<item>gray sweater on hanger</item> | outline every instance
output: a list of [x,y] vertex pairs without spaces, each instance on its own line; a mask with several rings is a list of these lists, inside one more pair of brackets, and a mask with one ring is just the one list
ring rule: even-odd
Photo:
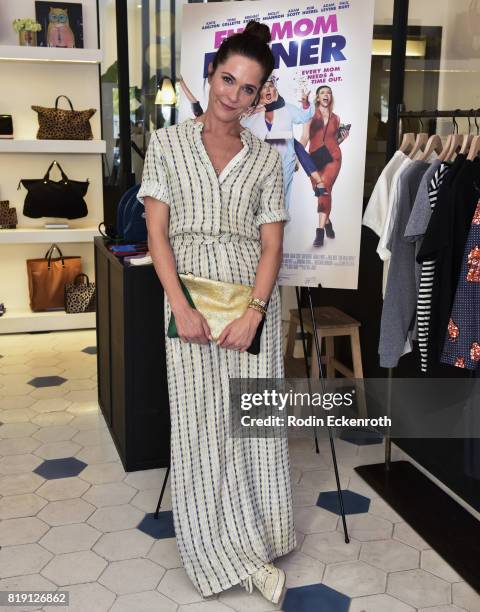
[[391,258],[383,307],[382,312],[379,348],[380,366],[387,368],[396,367],[401,356],[412,349],[406,347],[406,343],[410,340],[415,321],[415,313],[417,297],[417,287],[415,275],[415,243],[407,241],[404,237],[406,228],[422,177],[431,165],[427,162],[415,160],[400,178],[399,191],[398,210],[393,228],[389,246],[391,253]]

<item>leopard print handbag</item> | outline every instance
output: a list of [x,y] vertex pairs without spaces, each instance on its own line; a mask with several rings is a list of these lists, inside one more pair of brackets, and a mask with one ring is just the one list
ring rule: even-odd
[[95,283],[91,282],[86,274],[80,272],[72,282],[65,285],[65,311],[70,314],[75,313],[82,313],[95,311],[96,294]]
[[[95,114],[96,110],[92,108],[80,111],[74,110],[71,100],[67,96],[61,95],[56,99],[54,108],[38,106],[31,106],[32,109],[38,113],[39,128],[37,134],[37,139],[70,140],[89,140],[93,139],[93,135],[89,119]],[[58,108],[59,98],[66,98],[70,106],[70,110]]]

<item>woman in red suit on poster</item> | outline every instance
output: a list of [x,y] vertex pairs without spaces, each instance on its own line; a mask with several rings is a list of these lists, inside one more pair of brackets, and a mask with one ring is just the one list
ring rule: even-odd
[[309,156],[315,165],[318,174],[321,179],[322,193],[318,197],[319,226],[316,230],[316,234],[313,246],[318,247],[323,246],[325,234],[328,238],[334,238],[335,235],[330,217],[332,206],[332,189],[341,168],[342,160],[340,145],[348,136],[350,126],[341,125],[339,117],[333,111],[333,96],[332,89],[328,86],[321,86],[316,90],[315,107],[315,113],[309,122],[305,124],[304,131],[301,141],[304,146],[309,142]]

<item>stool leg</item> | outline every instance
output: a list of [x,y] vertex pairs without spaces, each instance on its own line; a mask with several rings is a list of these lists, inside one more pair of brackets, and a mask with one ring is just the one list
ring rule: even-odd
[[334,350],[334,336],[330,336],[325,338],[326,354],[326,374],[327,378],[335,378],[335,368],[333,364]]
[[285,355],[286,358],[292,358],[294,355],[294,350],[296,337],[297,327],[297,323],[291,318],[290,320],[288,332],[286,348]]
[[350,335],[353,366],[353,371],[355,379],[359,381],[357,384],[357,397],[359,416],[366,417],[367,413],[365,390],[363,382],[363,370],[360,344],[359,329],[355,328]]

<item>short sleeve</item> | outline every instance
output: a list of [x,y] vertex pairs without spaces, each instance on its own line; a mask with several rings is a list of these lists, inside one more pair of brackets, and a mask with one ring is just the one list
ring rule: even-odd
[[255,219],[255,225],[259,228],[262,224],[283,221],[289,221],[290,217],[285,207],[283,169],[282,159],[278,151],[272,148],[272,152],[277,156],[273,166],[272,171],[267,173],[261,188],[260,203]]
[[168,171],[157,133],[153,132],[145,158],[140,189],[137,195],[137,199],[144,205],[144,197],[149,196],[170,205],[170,195],[168,185]]

